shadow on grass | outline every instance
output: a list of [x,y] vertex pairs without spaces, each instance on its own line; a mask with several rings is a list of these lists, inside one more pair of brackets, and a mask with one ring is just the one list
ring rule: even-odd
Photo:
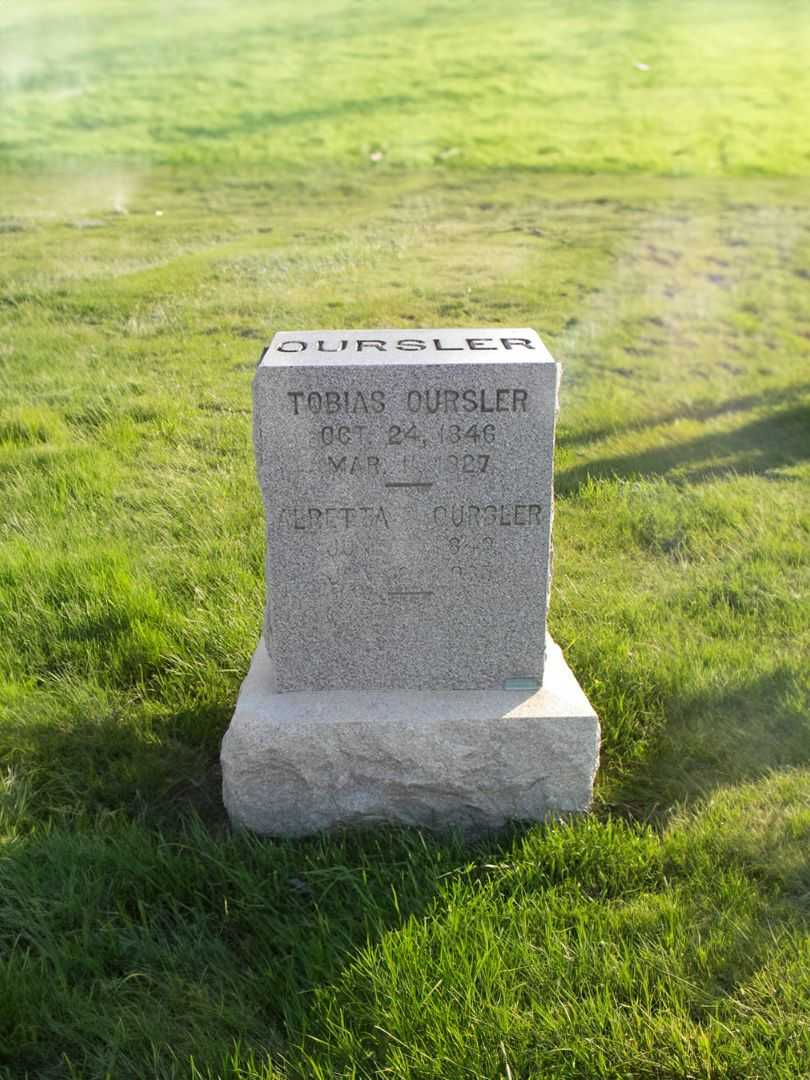
[[642,757],[633,763],[625,778],[611,794],[608,808],[637,820],[665,820],[676,806],[700,801],[717,788],[759,779],[774,770],[810,764],[810,684],[794,671],[782,666],[743,684],[714,692],[673,696],[665,700],[663,723]]
[[266,132],[275,128],[325,121],[333,123],[347,116],[376,114],[391,110],[398,111],[419,103],[417,99],[403,95],[382,95],[374,98],[337,101],[320,107],[292,110],[283,113],[271,110],[243,111],[234,123],[216,126],[180,125],[176,130],[183,135],[194,138],[233,138],[237,132],[240,136]]
[[[695,439],[638,453],[598,459],[557,474],[555,481],[556,492],[561,495],[574,494],[587,479],[641,476],[665,476],[672,474],[682,483],[700,483],[731,474],[752,474],[767,475],[776,470],[810,459],[810,405],[798,405],[752,421],[732,431],[708,434]],[[723,411],[719,406],[713,415],[719,415]]]
[[[217,777],[206,774],[211,750],[175,742],[166,731],[146,734],[114,717],[26,735],[29,773],[65,783],[60,798],[77,808],[76,820],[17,839],[0,865],[0,945],[7,947],[0,988],[7,1005],[0,1020],[0,1044],[10,1048],[2,1061],[22,1076],[186,1075],[190,1056],[206,1076],[262,1075],[265,1063],[292,1055],[289,1077],[312,1075],[298,1048],[324,1057],[324,1075],[340,1075],[361,1060],[345,1060],[337,1016],[371,1074],[388,1054],[378,1026],[395,1031],[399,995],[414,994],[403,970],[408,963],[440,973],[453,993],[452,971],[493,946],[492,926],[497,925],[498,947],[513,949],[515,970],[527,969],[537,949],[509,936],[517,912],[529,905],[538,939],[551,918],[561,940],[571,924],[569,901],[557,901],[556,886],[570,884],[592,896],[581,912],[595,940],[626,932],[629,957],[640,929],[665,943],[672,929],[653,901],[649,913],[628,905],[626,922],[610,923],[611,899],[667,889],[655,843],[640,829],[616,838],[613,825],[586,819],[573,830],[528,830],[520,825],[479,841],[382,828],[288,842],[229,832],[220,811],[199,822],[197,782],[219,806]],[[782,668],[735,690],[667,700],[665,725],[621,793],[630,817],[648,817],[655,800],[681,801],[733,781],[810,758],[810,725],[801,704],[804,687]],[[767,906],[763,915],[743,909],[727,946],[713,959],[694,995],[697,1011],[734,990],[761,962],[781,912]],[[684,925],[711,925],[716,916],[713,892],[685,901]],[[175,721],[178,733],[216,723],[208,708]],[[575,1000],[568,955],[550,983]],[[470,1001],[468,1023],[475,1024],[480,988],[460,985],[458,1002]],[[259,1065],[255,1074],[226,1065],[237,1048]],[[593,956],[588,972],[601,985],[616,973]],[[421,1038],[419,1002],[406,1010]],[[498,970],[507,994],[512,973],[506,964]],[[645,985],[640,965],[632,986]],[[81,809],[105,812],[81,820]],[[430,927],[429,939],[418,929],[424,919]],[[51,789],[45,804],[60,801]]]
[[[14,773],[30,779],[24,826],[35,828],[47,822],[71,821],[102,813],[156,827],[172,827],[194,814],[214,828],[226,822],[222,804],[217,732],[227,724],[229,711],[210,705],[184,711],[183,715],[162,721],[104,703],[108,707],[93,714],[89,707],[83,717],[67,713],[48,721],[3,724],[0,753]],[[196,730],[194,739],[183,738],[186,730]]]
[[526,829],[517,826],[472,842],[456,833],[436,837],[413,830],[375,828],[291,841],[232,832],[222,808],[218,762],[206,737],[193,746],[170,735],[228,722],[210,705],[151,725],[113,711],[93,719],[70,716],[4,729],[4,745],[12,747],[10,780],[0,798],[0,821],[16,835],[0,863],[0,952],[0,995],[7,1004],[0,1017],[0,1064],[20,1076],[186,1075],[189,1058],[213,1069],[239,1045],[260,1060],[284,1051],[290,1038],[311,1030],[314,996],[384,937],[429,911],[439,888],[456,876],[475,877],[475,866],[498,865]]
[[292,1035],[303,1038],[317,1018],[317,995],[387,935],[426,913],[446,878],[468,874],[469,863],[498,864],[519,833],[515,829],[473,847],[457,836],[429,837],[412,830],[374,829],[294,841],[273,840],[207,827],[192,818],[172,832],[110,815],[77,827],[57,828],[17,840],[0,865],[0,938],[5,950],[0,989],[7,1004],[0,1019],[0,1062],[15,1068],[14,1075],[63,1076],[151,1075],[165,1077],[186,1075],[189,1058],[213,1070],[239,1046],[260,1060],[285,1051]]
[[588,445],[606,438],[631,432],[640,432],[686,419],[705,421],[731,413],[749,411],[760,408],[769,408],[795,402],[810,391],[810,382],[781,387],[775,387],[758,393],[739,396],[716,402],[701,402],[619,424],[568,431],[563,426],[556,437],[561,447],[574,447]]

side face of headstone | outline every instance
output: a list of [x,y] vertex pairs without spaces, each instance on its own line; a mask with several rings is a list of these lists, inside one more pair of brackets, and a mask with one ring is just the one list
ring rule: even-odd
[[278,333],[264,354],[254,380],[254,434],[258,473],[268,518],[266,635],[279,691],[338,689],[493,689],[539,685],[543,680],[552,505],[552,462],[559,370],[533,330],[457,330]]

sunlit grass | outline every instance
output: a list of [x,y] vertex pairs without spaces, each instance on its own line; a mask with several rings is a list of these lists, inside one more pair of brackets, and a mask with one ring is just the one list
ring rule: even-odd
[[682,175],[807,174],[810,14],[800,1],[668,0],[560,3],[531,0],[416,3],[321,0],[300,6],[251,0],[173,4],[116,2],[40,0],[34,7],[9,5],[0,16],[0,73],[3,98],[0,156],[12,165],[94,164],[101,159],[140,164],[217,163],[236,170],[249,161],[277,169],[315,166],[526,167],[543,171],[640,171]]
[[[0,606],[4,761],[4,1035],[9,1076],[383,1076],[614,1076],[799,1076],[808,1057],[804,845],[810,784],[804,772],[768,774],[807,763],[810,529],[806,285],[810,215],[791,184],[718,185],[468,175],[460,185],[417,176],[327,189],[187,174],[146,177],[123,214],[110,207],[104,184],[39,203],[36,183],[7,183],[16,229],[6,234],[0,445],[3,494]],[[535,325],[565,365],[558,444],[552,629],[602,716],[604,739],[596,818],[573,826],[532,829],[476,846],[396,833],[283,845],[226,835],[219,795],[216,753],[259,630],[262,605],[262,518],[250,450],[250,378],[262,344],[276,326],[489,324]]]

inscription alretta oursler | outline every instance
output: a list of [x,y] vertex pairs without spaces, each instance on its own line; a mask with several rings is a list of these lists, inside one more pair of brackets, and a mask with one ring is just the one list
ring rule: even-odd
[[[424,413],[428,415],[440,413],[452,414],[491,413],[527,411],[528,392],[524,389],[500,388],[493,390],[470,388],[461,390],[440,388],[409,389],[399,407],[410,414]],[[288,391],[294,415],[308,412],[313,415],[378,415],[397,407],[397,403],[386,403],[386,390],[348,390],[340,391],[316,389]]]
[[385,689],[499,688],[511,678],[542,679],[549,570],[553,443],[559,370],[533,330],[468,330],[294,332],[277,334],[261,358],[254,384],[254,430],[258,471],[268,518],[266,638],[275,663],[279,690],[346,688]]

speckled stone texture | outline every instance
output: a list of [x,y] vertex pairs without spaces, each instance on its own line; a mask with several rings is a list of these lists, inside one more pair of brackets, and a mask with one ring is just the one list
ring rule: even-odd
[[536,691],[352,691],[275,693],[272,663],[262,642],[257,649],[222,747],[224,801],[233,824],[264,834],[300,836],[331,828],[387,822],[441,829],[456,827],[471,833],[496,828],[511,820],[535,820],[589,808],[599,752],[600,729],[597,717],[555,643],[548,639],[545,684]]
[[266,638],[271,643],[277,690],[499,689],[512,678],[542,680],[550,558],[553,444],[559,369],[532,329],[475,329],[465,330],[329,331],[277,334],[263,356],[254,380],[254,428],[257,468],[268,520]]

